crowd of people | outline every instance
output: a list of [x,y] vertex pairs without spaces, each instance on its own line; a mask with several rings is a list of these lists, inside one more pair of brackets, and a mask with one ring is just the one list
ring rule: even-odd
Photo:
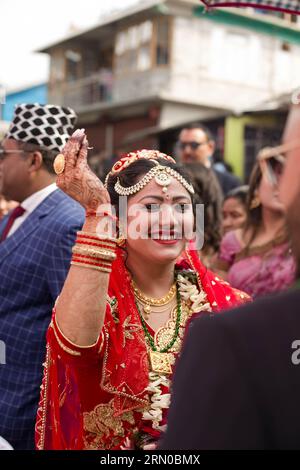
[[[252,340],[257,346],[252,355],[258,355],[265,330],[256,331],[255,299],[290,289],[297,280],[299,222],[294,200],[286,202],[289,185],[286,174],[291,152],[299,168],[296,140],[299,108],[293,109],[282,147],[262,149],[258,156],[247,187],[224,164],[214,160],[215,142],[208,128],[199,123],[184,126],[178,137],[178,160],[154,149],[129,152],[116,161],[103,182],[90,168],[88,162],[88,137],[83,129],[75,129],[76,115],[72,109],[53,105],[17,105],[13,120],[0,148],[1,189],[0,256],[0,339],[6,344],[6,363],[0,366],[0,446],[6,441],[15,449],[132,449],[171,449],[292,447],[298,441],[291,430],[281,441],[281,434],[270,429],[270,422],[255,410],[244,429],[230,432],[230,425],[249,413],[257,394],[246,389],[249,380],[265,370],[263,363],[253,371],[252,356],[245,357],[250,371],[244,382],[238,374],[237,355],[245,355],[244,338],[251,354]],[[198,246],[195,228],[199,203],[204,210],[203,244]],[[289,294],[279,298],[273,322],[284,323],[284,299],[290,299]],[[257,302],[263,323],[264,309],[270,316],[269,300]],[[227,333],[232,327],[235,349],[227,341]],[[231,378],[237,410],[229,398]],[[279,378],[271,375],[267,383],[278,386]],[[293,382],[282,364],[282,375]],[[219,398],[225,383],[227,395]],[[294,391],[299,391],[299,378],[294,384]],[[269,414],[266,403],[260,413]],[[223,312],[247,304],[241,309]],[[268,427],[268,435],[264,434],[263,426]],[[216,371],[211,378],[208,369]]]

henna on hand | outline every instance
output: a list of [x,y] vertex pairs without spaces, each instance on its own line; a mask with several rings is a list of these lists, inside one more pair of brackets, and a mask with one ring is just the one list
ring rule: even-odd
[[65,171],[57,177],[57,186],[67,194],[82,205],[86,209],[96,210],[102,204],[106,204],[110,203],[110,198],[108,193],[104,186],[97,176],[92,172],[87,163],[88,141],[84,129],[79,129],[74,132],[65,146],[62,152],[65,158]]

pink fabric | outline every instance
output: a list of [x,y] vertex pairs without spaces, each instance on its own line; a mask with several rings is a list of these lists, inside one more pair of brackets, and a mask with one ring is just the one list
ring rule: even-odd
[[292,285],[295,280],[295,261],[289,249],[289,243],[285,242],[272,248],[270,251],[236,260],[236,255],[241,252],[242,248],[241,244],[234,231],[228,233],[224,236],[222,241],[219,255],[219,259],[228,263],[230,267],[228,273],[227,279],[231,286],[246,292],[254,298],[263,295],[284,290]]

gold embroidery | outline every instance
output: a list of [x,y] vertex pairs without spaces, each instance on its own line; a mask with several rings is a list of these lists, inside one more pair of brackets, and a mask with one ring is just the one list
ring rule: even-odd
[[76,356],[81,356],[81,353],[77,351],[71,349],[64,345],[61,340],[60,340],[54,327],[54,325],[52,325],[52,326],[56,340],[59,345],[63,350],[71,355]]
[[[67,390],[70,384],[69,376],[69,372],[66,368],[64,372],[65,378],[65,383],[64,388],[62,391],[59,396],[59,407],[61,407],[64,405],[67,395]],[[59,383],[58,388],[60,391],[61,385]]]
[[131,316],[128,316],[125,320],[123,326],[124,330],[123,343],[123,347],[125,347],[126,339],[134,339],[134,337],[133,333],[136,333],[142,327],[138,324],[130,323],[131,321]]
[[49,379],[50,357],[51,354],[49,345],[47,343],[46,350],[46,359],[44,365],[43,363],[44,369],[44,374],[43,381],[41,387],[41,397],[39,407],[37,413],[36,427],[35,427],[38,438],[36,446],[38,450],[44,450],[46,424],[47,410],[48,395]]
[[[94,410],[83,414],[84,431],[87,433],[85,440],[86,449],[95,449],[108,448],[107,440],[109,437],[110,443],[110,448],[118,443],[118,437],[125,437],[125,431],[124,424],[127,423],[133,426],[135,424],[133,412],[126,412],[119,416],[114,416],[113,401],[112,399],[109,403],[97,405]],[[112,434],[115,436],[110,436]]]
[[[129,393],[126,392],[126,387],[124,391],[119,390],[111,385],[110,380],[110,373],[107,368],[109,342],[108,325],[103,327],[103,331],[105,336],[105,348],[103,362],[103,371],[101,381],[101,386],[106,392],[125,397],[126,398],[132,399],[144,406],[149,404],[147,399],[139,398],[139,395],[142,395],[146,393],[146,388],[139,393],[137,397],[129,388]],[[141,341],[143,339],[137,338]]]

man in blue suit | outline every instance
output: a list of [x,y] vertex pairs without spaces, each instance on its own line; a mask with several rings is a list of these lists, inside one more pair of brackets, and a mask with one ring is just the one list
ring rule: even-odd
[[5,345],[5,360],[0,366],[0,435],[16,449],[34,449],[34,431],[36,414],[42,377],[42,366],[45,356],[45,334],[51,318],[51,311],[63,285],[69,268],[71,249],[75,239],[76,232],[81,229],[84,219],[84,209],[56,187],[53,160],[66,142],[74,127],[76,116],[73,109],[50,105],[25,104],[17,106],[11,126],[0,147],[0,191],[5,197],[20,202],[18,206],[0,222],[0,342]]

